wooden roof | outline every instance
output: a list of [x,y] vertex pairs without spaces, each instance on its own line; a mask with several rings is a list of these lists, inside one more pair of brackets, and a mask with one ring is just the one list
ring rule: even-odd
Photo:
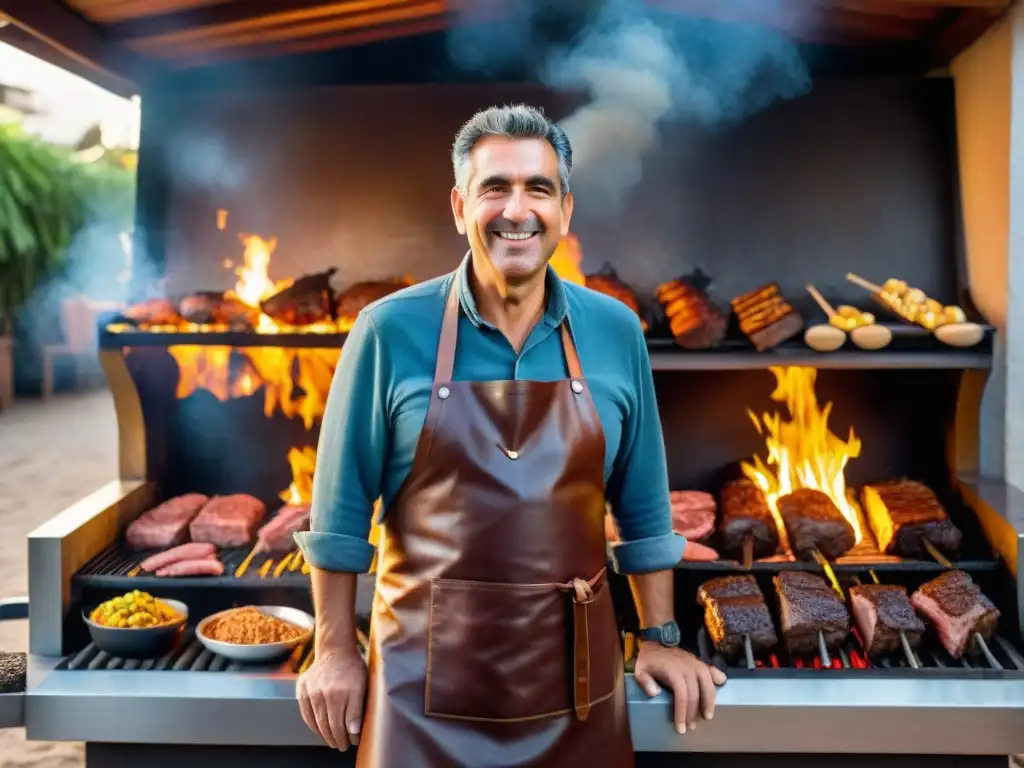
[[[512,0],[171,0],[0,0],[0,12],[14,21],[0,36],[24,47],[26,34],[41,40],[68,59],[118,77],[131,78],[138,71],[178,70],[291,53],[313,52],[441,31],[458,20],[467,7],[486,7],[499,14]],[[766,26],[781,31],[799,41],[844,46],[912,47],[931,65],[945,63],[976,38],[1011,4],[1013,0],[644,0],[652,7],[684,14]]]

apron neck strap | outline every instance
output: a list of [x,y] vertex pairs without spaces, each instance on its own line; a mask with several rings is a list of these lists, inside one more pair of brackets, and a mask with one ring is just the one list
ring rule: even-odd
[[[458,289],[458,277],[454,276],[446,299],[434,376],[434,385],[452,381],[457,340],[459,306]],[[575,343],[570,329],[567,315],[560,325],[561,339],[569,376],[574,379],[583,379],[582,368]]]

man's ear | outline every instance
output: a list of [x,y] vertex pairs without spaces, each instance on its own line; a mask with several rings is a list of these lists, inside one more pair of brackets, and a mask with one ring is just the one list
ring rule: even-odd
[[456,185],[451,192],[451,205],[456,227],[459,234],[464,235],[468,232],[464,216],[465,199],[460,189]]
[[572,193],[568,192],[562,202],[562,213],[561,236],[564,237],[570,232],[570,227],[571,219],[574,207],[574,199]]

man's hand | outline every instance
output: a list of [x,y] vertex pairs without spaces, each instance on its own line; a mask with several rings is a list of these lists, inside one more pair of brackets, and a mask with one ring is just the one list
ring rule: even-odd
[[307,726],[333,748],[346,751],[350,744],[358,744],[363,716],[364,699],[367,683],[367,665],[354,648],[352,652],[337,652],[326,655],[318,654],[308,670],[298,678],[296,693],[302,717]]
[[645,642],[641,644],[634,671],[636,682],[652,697],[659,693],[662,685],[670,689],[674,695],[674,717],[677,731],[681,734],[696,728],[699,711],[705,719],[711,719],[714,712],[716,692],[714,686],[726,683],[726,675],[715,667],[707,665],[692,655],[678,648],[668,648],[655,643]]

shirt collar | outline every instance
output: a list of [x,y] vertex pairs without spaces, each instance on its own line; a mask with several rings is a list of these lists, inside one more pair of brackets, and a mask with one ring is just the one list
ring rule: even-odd
[[[553,328],[558,327],[566,317],[568,309],[565,287],[561,279],[550,264],[546,268],[547,307],[544,317],[544,323]],[[471,252],[467,252],[456,273],[458,299],[462,310],[476,327],[483,326],[493,328],[492,324],[486,321],[479,312],[470,287]]]

